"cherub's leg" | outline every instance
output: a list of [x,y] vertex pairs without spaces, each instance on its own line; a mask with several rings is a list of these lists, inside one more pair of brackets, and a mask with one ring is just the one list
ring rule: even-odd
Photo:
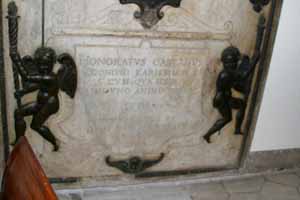
[[238,135],[243,135],[243,134],[241,130],[244,119],[245,114],[246,110],[246,104],[243,99],[233,98],[231,100],[231,105],[234,109],[238,109],[238,111],[236,117],[236,121],[235,134]]
[[230,105],[226,103],[226,104],[219,108],[218,109],[220,113],[222,116],[222,118],[216,121],[216,122],[212,127],[207,133],[204,137],[205,140],[209,143],[211,143],[211,139],[210,141],[212,135],[219,131],[227,124],[232,120],[232,113]]
[[46,140],[52,144],[54,148],[53,150],[56,151],[60,150],[59,149],[59,145],[57,140],[53,134],[48,127],[47,128],[44,124],[51,115],[55,113],[51,104],[47,104],[49,105],[45,105],[37,114],[33,116],[33,119],[31,124],[31,128],[37,132]]
[[25,135],[26,127],[26,123],[24,119],[24,117],[32,115],[37,112],[38,107],[37,103],[30,103],[25,105],[24,105],[20,108],[16,109],[14,114],[15,122],[15,128],[16,136],[15,141],[11,144],[14,145],[15,145],[19,139],[21,137]]

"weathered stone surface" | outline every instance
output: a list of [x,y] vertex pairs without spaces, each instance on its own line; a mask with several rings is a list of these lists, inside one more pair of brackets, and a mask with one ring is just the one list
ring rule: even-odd
[[68,195],[70,194],[57,194],[59,200],[72,200],[70,196]]
[[73,194],[70,194],[71,200],[83,200],[83,197],[79,194],[75,194],[77,193]]
[[278,184],[267,182],[264,186],[261,193],[261,199],[266,200],[299,200],[300,197],[296,187],[285,186],[281,184]]
[[285,169],[300,167],[300,150],[298,149],[287,149],[285,150],[264,151],[250,152],[250,153],[247,158],[245,166],[247,166],[247,170],[250,171],[254,171],[252,172],[259,171],[269,169]]
[[[281,182],[283,179],[285,184],[286,185],[273,183],[266,179],[266,181],[260,190],[253,190],[253,185],[256,181],[260,186],[260,180],[264,180],[263,176],[254,178],[258,180],[246,178],[232,184],[232,180],[226,180],[222,182],[216,183],[209,182],[205,183],[192,184],[183,182],[179,182],[179,185],[175,184],[174,185],[160,183],[160,186],[139,185],[126,187],[96,188],[85,189],[76,191],[57,191],[61,200],[72,200],[71,195],[80,197],[84,200],[96,200],[100,199],[109,200],[125,200],[130,199],[143,200],[154,199],[158,198],[163,200],[167,199],[184,200],[293,200],[300,199],[300,191],[297,191],[297,187],[287,185],[293,185],[294,180],[287,176],[295,173],[287,173],[286,176],[282,176]],[[240,185],[247,186],[249,184],[250,190],[241,189]],[[230,186],[232,192],[228,192],[223,185]]]
[[230,198],[228,199],[231,200],[264,200],[262,199],[261,199],[259,194],[257,193],[234,193],[236,194],[231,194]]
[[191,199],[188,193],[180,192],[182,191],[177,191],[175,186],[172,191],[164,190],[163,188],[159,189],[150,189],[131,190],[112,192],[105,192],[95,191],[89,192],[84,195],[84,200],[97,200],[100,198],[104,200],[151,200],[155,199],[160,200],[191,200]]
[[[181,8],[164,7],[165,16],[152,30],[144,30],[138,21],[133,19],[132,15],[137,7],[133,5],[123,6],[118,1],[104,0],[52,0],[46,2],[45,30],[46,44],[56,49],[58,54],[68,52],[76,59],[79,75],[78,93],[73,101],[61,92],[60,96],[61,110],[46,123],[62,143],[59,153],[53,153],[50,145],[34,132],[29,129],[27,134],[49,177],[88,177],[103,181],[110,180],[127,180],[132,178],[105,164],[105,157],[110,155],[115,159],[126,159],[133,156],[139,156],[146,159],[156,157],[163,152],[167,155],[160,164],[150,169],[150,171],[159,171],[182,170],[198,168],[219,168],[237,165],[243,137],[233,135],[234,123],[230,123],[221,131],[221,135],[216,134],[213,138],[213,144],[208,144],[201,138],[219,117],[219,113],[212,107],[216,78],[221,69],[220,56],[224,48],[233,45],[238,46],[242,53],[251,55],[254,46],[258,17],[249,2],[237,0],[200,0],[183,1]],[[41,35],[41,3],[35,0],[17,1],[20,12],[20,51],[22,55],[31,54],[40,45]],[[9,107],[9,128],[13,130],[13,112],[15,107],[13,93],[12,73],[9,73],[7,86]],[[11,66],[7,64],[7,71],[11,71]],[[34,100],[34,95],[25,101]],[[8,0],[3,1],[6,8]],[[7,63],[11,63],[6,54]]]
[[267,180],[271,181],[271,182],[285,185],[289,186],[296,187],[300,185],[300,179],[296,174],[292,173],[288,174],[284,174],[272,175],[266,176]]
[[262,177],[253,177],[255,178],[250,178],[246,179],[229,181],[224,182],[224,185],[227,191],[231,193],[247,193],[256,192],[260,191],[264,183],[264,178]]
[[221,200],[226,199],[230,196],[229,195],[226,191],[221,183],[208,183],[206,184],[197,184],[189,185],[185,187],[187,192],[190,194],[193,200]]
[[62,192],[58,191],[57,194],[57,195],[59,199],[60,200],[84,200],[83,195],[83,193],[82,192],[66,191]]

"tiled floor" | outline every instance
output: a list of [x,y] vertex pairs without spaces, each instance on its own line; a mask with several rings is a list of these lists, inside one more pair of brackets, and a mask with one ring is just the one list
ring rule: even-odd
[[300,200],[300,171],[298,172],[292,172],[280,174],[268,175],[228,181],[223,181],[203,184],[192,184],[181,186],[155,186],[126,190],[111,192],[113,191],[97,190],[97,189],[68,194],[64,194],[63,192],[58,192],[59,194],[60,200]]

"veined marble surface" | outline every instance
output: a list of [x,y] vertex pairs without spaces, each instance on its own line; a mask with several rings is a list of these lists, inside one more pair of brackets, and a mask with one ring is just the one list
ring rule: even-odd
[[[120,171],[109,167],[105,164],[105,157],[109,155],[116,159],[125,159],[135,155],[144,158],[155,158],[162,152],[166,154],[165,159],[158,165],[150,169],[150,171],[163,171],[215,167],[229,167],[237,165],[243,137],[233,135],[233,123],[227,125],[220,136],[216,135],[213,139],[214,144],[208,144],[201,138],[220,116],[212,106],[212,100],[215,93],[215,84],[217,76],[221,69],[220,58],[222,50],[230,45],[236,45],[242,53],[251,55],[254,45],[258,16],[253,10],[249,1],[233,0],[183,0],[181,8],[164,7],[165,17],[150,30],[145,30],[138,21],[133,18],[133,14],[137,7],[133,5],[121,5],[118,0],[47,0],[46,5],[46,44],[57,50],[58,54],[68,52],[76,59],[79,73],[79,82],[78,93],[73,101],[61,93],[61,108],[59,113],[51,118],[47,123],[61,142],[61,149],[58,153],[51,152],[51,146],[33,131],[28,130],[27,134],[49,177],[96,177],[100,180],[113,180],[132,179],[132,177],[123,175]],[[35,0],[17,1],[20,11],[20,51],[22,55],[31,54],[41,43],[41,4]],[[14,102],[12,73],[7,79],[9,119],[13,119]],[[11,66],[7,64],[7,71],[11,72]],[[3,0],[4,8],[9,0]],[[33,95],[26,100],[35,100]],[[13,129],[13,120],[8,124]],[[6,63],[10,63],[6,54]],[[267,7],[264,14],[268,13]]]

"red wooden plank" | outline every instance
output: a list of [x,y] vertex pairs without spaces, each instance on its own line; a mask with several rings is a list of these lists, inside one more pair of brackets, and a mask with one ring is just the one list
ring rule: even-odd
[[17,144],[11,154],[6,166],[5,172],[3,178],[3,199],[8,200],[58,200],[58,199],[43,170],[32,149],[26,138],[22,137]]

